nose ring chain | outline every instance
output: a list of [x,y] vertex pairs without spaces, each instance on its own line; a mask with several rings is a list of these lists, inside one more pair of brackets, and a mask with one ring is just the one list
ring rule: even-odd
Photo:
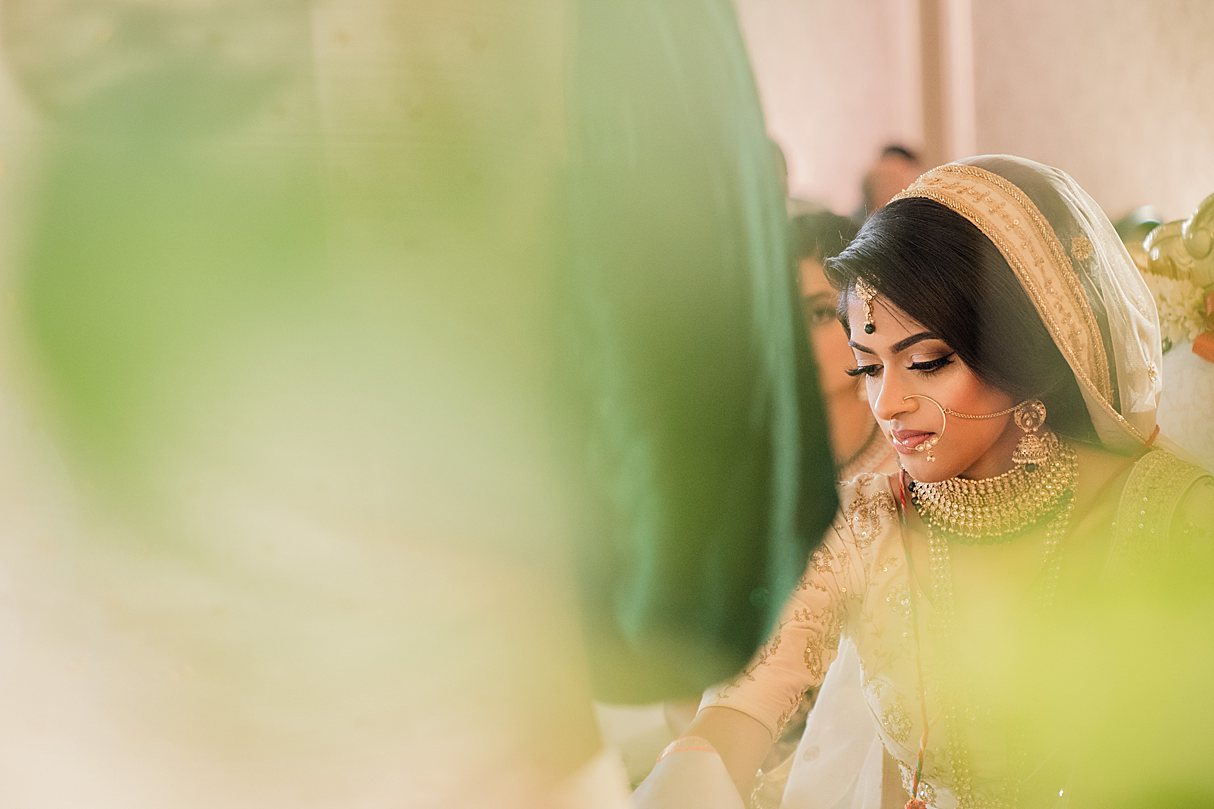
[[932,451],[942,438],[947,428],[947,420],[949,415],[966,420],[983,420],[1005,416],[1015,411],[1023,402],[999,411],[987,414],[968,414],[959,412],[946,407],[930,396],[919,394],[912,394],[903,397],[903,401],[914,399],[924,399],[936,406],[940,411],[942,419],[942,426],[938,432],[914,446],[910,447],[893,437],[893,441],[909,451],[920,453],[926,453],[926,460],[934,463],[935,457]]

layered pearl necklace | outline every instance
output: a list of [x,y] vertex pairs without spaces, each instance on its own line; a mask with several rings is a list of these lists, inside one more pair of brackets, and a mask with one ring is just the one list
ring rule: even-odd
[[[932,630],[947,655],[961,654],[954,635],[956,614],[949,542],[968,544],[992,544],[1006,542],[1044,524],[1045,533],[1038,605],[1044,612],[1053,601],[1061,562],[1060,542],[1067,530],[1073,506],[1078,467],[1075,451],[1052,436],[1050,456],[1032,473],[1021,465],[995,478],[980,480],[952,479],[938,483],[911,482],[906,487],[928,530],[933,615]],[[956,666],[943,665],[940,692],[953,698],[941,701],[948,738],[945,755],[959,809],[982,806],[974,792],[962,716],[973,713],[964,696],[967,689],[955,676]],[[920,693],[925,724],[908,809],[918,809],[929,805],[919,787],[927,741],[927,711],[916,617],[912,617],[919,663]],[[1018,805],[1021,773],[1011,771],[1001,791],[1011,807]]]

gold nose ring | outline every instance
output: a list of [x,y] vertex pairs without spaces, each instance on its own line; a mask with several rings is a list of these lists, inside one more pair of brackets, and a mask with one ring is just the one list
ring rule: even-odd
[[938,433],[914,447],[907,447],[914,452],[926,452],[928,462],[934,462],[935,458],[931,450],[937,445],[944,434],[947,427],[947,417],[951,415],[962,419],[975,420],[985,420],[1004,416],[1014,412],[1029,402],[1022,402],[996,412],[984,414],[968,414],[959,412],[946,407],[930,396],[919,394],[912,394],[903,397],[903,401],[919,398],[929,401],[940,410],[942,418],[942,427]]
[[915,453],[926,453],[926,460],[934,463],[935,457],[932,451],[942,438],[947,428],[947,421],[948,409],[930,396],[919,394],[912,394],[903,397],[903,401],[914,399],[924,399],[930,402],[940,410],[942,421],[941,429],[934,435],[926,439],[914,447],[907,447],[901,442],[897,442]]

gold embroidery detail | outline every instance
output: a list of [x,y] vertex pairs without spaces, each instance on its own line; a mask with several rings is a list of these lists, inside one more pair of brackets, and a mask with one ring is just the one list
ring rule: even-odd
[[1166,451],[1157,449],[1147,453],[1136,462],[1122,491],[1114,531],[1114,542],[1111,552],[1110,564],[1131,576],[1138,565],[1152,558],[1163,558],[1169,551],[1169,541],[1173,515],[1180,501],[1191,486],[1199,479],[1209,474],[1202,469],[1186,462]]
[[826,673],[824,658],[827,652],[837,648],[842,632],[842,605],[837,604],[816,609],[804,609],[796,611],[793,616],[794,620],[808,624],[815,628],[817,632],[811,632],[803,651],[803,661],[806,669],[813,681],[813,685],[820,684]]
[[[1066,258],[1056,233],[1021,189],[996,174],[975,166],[950,164],[930,170],[894,199],[921,197],[931,199],[960,214],[977,226],[995,244],[1014,271],[1080,380],[1099,394],[1105,406],[1119,422],[1138,435],[1113,407],[1113,386],[1102,337],[1093,312],[1074,269]],[[1055,276],[1063,281],[1065,288],[1060,295],[1053,282]],[[1017,224],[1022,217],[1029,221],[1029,229]],[[1021,214],[1014,217],[1007,209],[1011,205]],[[1050,276],[1045,273],[1047,261],[1054,271]],[[1002,220],[1007,227],[1000,229],[997,220]]]
[[[910,797],[915,797],[926,802],[929,807],[935,806],[937,798],[937,793],[933,785],[924,780],[920,780],[919,785],[919,795]],[[900,760],[898,763],[903,788],[909,797],[913,784],[913,769]]]
[[717,699],[723,699],[727,697],[741,684],[745,681],[753,682],[755,671],[777,652],[781,644],[781,638],[784,625],[782,622],[771,638],[761,648],[759,652],[747,665],[743,670],[721,687],[717,693]]
[[866,488],[869,485],[878,477],[877,473],[870,471],[865,471],[853,477],[853,485],[858,489]]
[[893,613],[904,619],[908,619],[912,618],[911,599],[910,589],[905,586],[900,586],[895,589],[886,595],[885,603]]
[[1080,261],[1085,261],[1091,257],[1093,253],[1093,246],[1091,241],[1086,236],[1076,236],[1072,239],[1071,254],[1074,259]]
[[778,651],[781,641],[783,626],[781,625],[771,640],[765,645],[756,659],[749,665],[745,671],[746,676],[750,677],[755,669],[764,664],[773,655]]
[[787,726],[800,709],[805,697],[805,692],[799,692],[791,697],[785,711],[777,718],[775,738],[778,739],[783,736]]
[[826,545],[821,545],[811,556],[810,563],[814,570],[819,573],[829,573],[833,571],[832,567],[833,555]]
[[881,531],[883,516],[891,519],[896,516],[896,507],[892,496],[887,490],[872,495],[858,494],[845,510],[843,515],[850,525],[855,538],[856,547],[860,549],[867,548]]
[[893,739],[901,744],[906,744],[910,737],[912,726],[911,720],[901,703],[895,700],[886,708],[881,717],[881,724]]

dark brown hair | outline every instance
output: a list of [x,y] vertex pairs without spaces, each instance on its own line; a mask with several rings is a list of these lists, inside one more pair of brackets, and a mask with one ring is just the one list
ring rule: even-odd
[[913,197],[892,202],[869,218],[853,241],[841,254],[825,263],[828,277],[841,294],[838,317],[848,332],[846,299],[858,278],[863,278],[885,298],[950,345],[981,380],[1019,399],[1039,398],[1046,404],[1050,426],[1061,434],[1078,440],[1096,441],[1096,435],[1073,373],[1004,256],[972,222],[933,200]]

